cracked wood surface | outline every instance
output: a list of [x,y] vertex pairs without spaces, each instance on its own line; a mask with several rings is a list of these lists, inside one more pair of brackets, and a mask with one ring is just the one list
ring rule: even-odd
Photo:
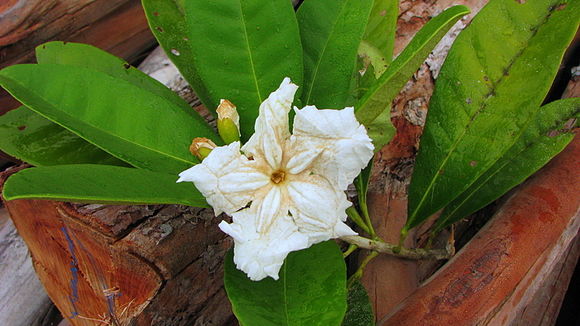
[[[83,205],[41,200],[15,200],[6,203],[15,224],[30,250],[34,267],[52,300],[67,319],[74,325],[95,325],[96,321],[110,322],[114,320],[120,325],[190,325],[194,324],[229,325],[233,320],[222,282],[223,270],[222,259],[231,243],[217,226],[220,220],[209,210],[173,205],[126,206]],[[15,172],[15,168],[4,173],[4,177]]]
[[39,326],[48,325],[48,322],[58,322],[60,315],[46,294],[32,267],[27,246],[17,232],[14,225],[8,216],[7,210],[3,206],[0,210],[0,325],[21,326]]

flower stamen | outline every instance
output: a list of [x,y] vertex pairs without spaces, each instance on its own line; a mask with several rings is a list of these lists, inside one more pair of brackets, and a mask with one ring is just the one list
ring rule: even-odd
[[271,181],[276,184],[280,184],[282,182],[286,179],[286,174],[284,171],[280,170],[279,170],[271,174]]

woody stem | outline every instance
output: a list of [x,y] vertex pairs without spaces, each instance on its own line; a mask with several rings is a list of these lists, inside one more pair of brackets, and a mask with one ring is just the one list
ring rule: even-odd
[[407,248],[387,243],[379,239],[378,240],[370,239],[359,236],[345,236],[340,238],[342,240],[350,244],[356,245],[360,248],[372,250],[382,254],[386,254],[406,259],[416,260],[429,259],[434,259],[439,260],[451,258],[455,253],[453,242],[448,243],[445,249],[434,249],[412,248]]

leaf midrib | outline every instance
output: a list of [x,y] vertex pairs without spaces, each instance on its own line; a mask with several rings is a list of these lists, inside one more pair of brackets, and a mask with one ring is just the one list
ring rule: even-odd
[[[371,89],[367,96],[364,96],[361,100],[362,104],[355,107],[355,113],[362,111],[370,104],[372,103],[371,99],[387,85],[389,81],[396,77],[400,70],[409,64],[416,56],[420,52],[437,37],[440,32],[452,21],[458,16],[462,16],[467,13],[462,12],[452,16],[443,24],[438,27],[427,39],[423,44],[423,45],[406,57],[407,59],[402,62],[399,66],[396,65],[398,57],[391,63],[387,69],[379,79],[376,84],[376,86]],[[374,117],[369,121],[374,121],[380,114],[380,112]],[[384,102],[390,102],[394,99],[391,98]],[[384,81],[380,80],[384,77]]]
[[[437,224],[445,224],[446,221],[450,220],[453,215],[454,214],[482,188],[486,185],[488,181],[498,174],[502,169],[510,163],[514,162],[518,157],[522,153],[528,150],[534,146],[540,143],[542,138],[545,137],[540,134],[536,136],[526,145],[520,150],[507,160],[500,166],[491,174],[476,186],[474,190],[469,194],[447,215],[449,217]],[[522,138],[524,133],[522,132],[514,144],[518,142]],[[557,124],[561,124],[562,122],[560,119]],[[486,173],[489,169],[483,172],[482,175]],[[479,178],[475,180],[479,182]],[[501,158],[496,161],[497,163]],[[567,118],[563,120],[567,120]],[[489,168],[493,167],[493,165]],[[577,113],[578,111],[574,112]]]
[[[529,51],[529,44],[536,35],[541,27],[546,24],[555,9],[554,6],[548,10],[547,14],[542,22],[535,26],[522,51],[516,54],[511,62],[509,62],[506,68],[506,73],[502,74],[498,81],[493,84],[488,94],[492,94],[505,80],[516,61],[523,56],[523,54]],[[447,163],[451,156],[459,145],[477,116],[484,111],[487,106],[487,101],[492,97],[486,95],[480,107],[470,118],[464,129],[451,148],[439,167],[434,171],[441,171],[442,169]],[[412,214],[409,216],[408,221],[413,222],[423,205],[435,183],[442,174],[436,173],[426,189],[423,193],[424,194]],[[520,137],[524,130],[521,130],[516,140]],[[469,186],[478,179],[474,178]],[[480,62],[480,68],[484,69]],[[508,150],[512,146],[508,146]],[[484,171],[480,175],[486,172]]]
[[[50,101],[38,94],[33,95],[38,98],[42,101],[46,103],[56,112],[60,112],[68,118],[79,122],[90,127],[98,132],[117,138],[134,146],[145,149],[154,153],[160,154],[162,156],[174,159],[174,160],[193,165],[198,163],[180,158],[145,146],[134,142],[123,137],[109,133],[100,128],[89,123],[73,117],[69,114],[64,111],[56,109],[54,105],[50,104]],[[120,158],[115,154],[111,153],[110,150],[103,147],[95,143],[90,139],[83,137],[72,129],[60,123],[51,117],[36,110],[32,110],[39,114],[47,119],[68,130],[72,132],[80,137],[86,141],[94,145],[117,158],[130,164],[134,163],[128,162],[124,158]],[[17,84],[20,88],[25,88],[25,86],[14,79],[10,78],[11,81]],[[33,109],[27,105],[31,110]]]
[[263,100],[260,90],[255,69],[255,65],[249,41],[249,38],[247,30],[245,15],[243,6],[241,1],[238,1],[240,8],[241,17],[240,15],[241,23],[243,28],[245,44],[247,48],[251,71],[258,98],[258,103],[261,103]]
[[283,286],[284,306],[284,312],[287,326],[290,326],[290,323],[288,311],[288,304],[287,289],[286,280],[287,276],[286,267],[287,264],[284,264],[283,271]]
[[339,13],[334,21],[330,30],[331,32],[327,35],[329,36],[326,40],[323,49],[319,58],[316,63],[314,73],[309,87],[304,105],[310,105],[310,99],[318,73],[321,63],[329,44],[331,37],[334,33],[335,28],[338,22],[340,17],[342,17],[345,8],[349,0],[345,0],[342,5],[341,9]]

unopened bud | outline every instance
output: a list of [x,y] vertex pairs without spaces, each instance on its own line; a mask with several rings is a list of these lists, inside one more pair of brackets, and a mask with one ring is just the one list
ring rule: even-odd
[[216,111],[218,115],[217,126],[219,134],[223,141],[227,144],[240,140],[239,116],[237,112],[236,107],[234,104],[227,100],[222,99]]
[[202,160],[208,156],[214,148],[218,147],[217,146],[214,142],[207,138],[199,137],[193,139],[192,143],[189,148],[190,152],[201,160]]

